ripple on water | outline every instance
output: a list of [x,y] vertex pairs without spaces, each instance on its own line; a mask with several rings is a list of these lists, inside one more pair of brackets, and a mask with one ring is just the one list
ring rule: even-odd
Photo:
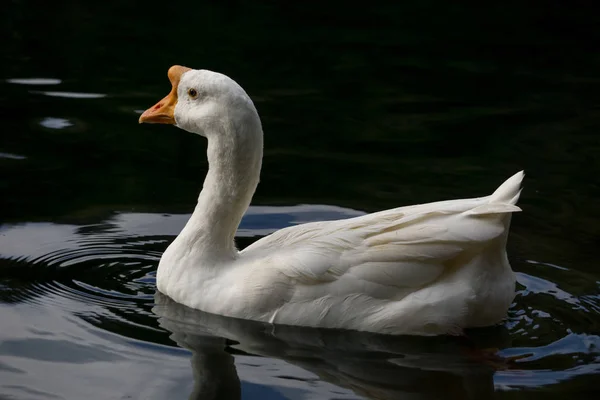
[[46,85],[57,85],[63,82],[59,79],[47,78],[14,78],[5,80],[9,83],[25,85],[37,85],[41,86]]
[[[587,288],[568,283],[586,280],[585,274],[560,266],[528,261],[524,263],[513,263],[513,267],[518,270],[517,277],[519,288],[506,325],[510,331],[511,343],[500,351],[501,356],[518,358],[515,368],[496,372],[494,379],[498,389],[532,388],[549,385],[600,372],[600,337],[595,333],[600,332],[599,293],[600,289],[594,280]],[[578,292],[572,294],[571,289]]]
[[43,118],[40,122],[40,125],[46,128],[53,129],[63,129],[68,127],[73,126],[73,123],[66,119],[62,118],[50,117],[45,117],[47,118]]
[[10,153],[0,152],[0,158],[16,160],[23,160],[27,158],[27,157],[21,155],[15,154]]
[[35,93],[45,95],[51,97],[67,98],[76,99],[95,99],[107,97],[107,94],[97,93],[72,92],[65,91],[31,91],[31,93]]
[[[155,241],[154,249],[141,238],[135,236],[129,237],[117,228],[107,230],[98,225],[98,235],[89,234],[86,230],[94,230],[94,226],[86,227],[65,224],[33,223],[21,225],[5,226],[0,229],[4,239],[0,244],[0,281],[5,283],[5,288],[0,295],[0,300],[12,303],[26,303],[41,307],[51,305],[80,316],[113,321],[139,328],[141,324],[133,318],[127,319],[123,315],[132,312],[147,319],[152,317],[150,310],[155,289],[154,276],[156,265],[167,242],[167,237]],[[147,329],[154,329],[150,321],[146,321]]]
[[[155,271],[162,252],[179,231],[189,216],[142,213],[118,213],[101,222],[82,226],[65,224],[33,223],[0,226],[0,301],[12,303],[27,303],[34,306],[53,305],[106,329],[139,338],[144,336],[141,332],[159,330],[154,313]],[[600,372],[600,337],[596,335],[600,330],[600,289],[597,281],[581,273],[563,266],[528,261],[512,263],[517,272],[518,292],[505,326],[508,336],[502,340],[494,339],[485,346],[501,348],[500,356],[518,358],[511,368],[495,371],[493,381],[498,390],[546,386]],[[285,226],[313,220],[344,218],[363,214],[353,210],[312,206],[301,206],[297,208],[252,208],[242,222],[239,235],[245,237],[261,236]],[[485,331],[474,330],[470,335],[475,339],[487,340]],[[406,364],[407,358],[395,358],[395,366]],[[116,327],[125,325],[129,327],[126,331]],[[336,349],[328,349],[333,355]]]
[[[53,304],[71,312],[81,314],[101,314],[107,318],[117,319],[139,326],[139,322],[123,316],[129,314],[152,316],[150,311],[155,290],[155,271],[161,255],[167,245],[178,233],[190,216],[186,214],[178,215],[142,213],[116,213],[107,220],[92,224],[82,225],[43,223],[31,223],[0,226],[3,239],[0,243],[0,283],[7,289],[0,292],[0,301],[27,303],[36,305]],[[263,234],[279,228],[265,225],[256,215],[269,215],[275,220],[335,219],[358,215],[363,213],[338,207],[302,205],[294,207],[251,207],[240,231],[241,235],[249,237]],[[146,320],[148,327],[152,327],[152,321]]]

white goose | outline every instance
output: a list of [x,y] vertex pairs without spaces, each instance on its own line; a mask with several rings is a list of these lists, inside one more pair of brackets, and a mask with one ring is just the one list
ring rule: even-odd
[[165,98],[141,115],[139,122],[171,124],[207,138],[209,170],[193,214],[179,235],[164,252],[158,267],[157,289],[172,299],[187,306],[215,314],[280,324],[349,329],[392,334],[434,335],[462,333],[463,328],[494,325],[504,319],[515,294],[515,277],[506,255],[506,244],[512,211],[521,211],[517,206],[523,172],[516,173],[488,197],[447,201],[397,208],[345,220],[311,223],[285,228],[259,240],[240,252],[234,246],[234,235],[258,185],[263,152],[263,132],[257,111],[246,92],[229,77],[215,72],[173,66],[167,72],[173,88]]

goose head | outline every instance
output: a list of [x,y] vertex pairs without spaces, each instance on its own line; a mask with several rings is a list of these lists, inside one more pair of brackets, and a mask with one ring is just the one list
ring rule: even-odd
[[146,110],[139,118],[139,123],[149,123],[172,124],[184,130],[210,138],[211,135],[228,133],[232,134],[236,131],[236,127],[258,117],[256,110],[251,100],[242,87],[226,75],[208,70],[196,70],[182,66],[174,65],[168,71],[168,77],[172,86],[170,93],[152,107]]

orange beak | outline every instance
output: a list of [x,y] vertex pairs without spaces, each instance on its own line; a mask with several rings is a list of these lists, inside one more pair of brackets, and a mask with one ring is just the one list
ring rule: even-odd
[[174,113],[178,98],[177,95],[177,90],[182,74],[192,69],[183,66],[175,65],[168,70],[168,77],[172,86],[170,93],[155,105],[144,112],[139,119],[139,123],[150,123],[175,124]]

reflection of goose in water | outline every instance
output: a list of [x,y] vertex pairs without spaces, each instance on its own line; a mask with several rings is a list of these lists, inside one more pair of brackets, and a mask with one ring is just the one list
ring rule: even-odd
[[159,324],[173,333],[171,337],[179,346],[192,350],[192,365],[195,382],[191,399],[241,399],[240,381],[235,368],[233,356],[225,351],[226,343],[237,342],[232,348],[255,355],[281,359],[318,375],[321,379],[370,399],[435,399],[439,398],[482,399],[490,398],[494,390],[493,380],[494,368],[471,357],[473,350],[468,349],[455,338],[443,337],[434,338],[389,336],[360,332],[269,325],[257,322],[220,316],[192,309],[177,303],[157,292],[155,297],[156,305],[153,310],[159,317]]
[[172,333],[171,337],[179,346],[187,349],[192,352],[191,364],[194,378],[194,388],[188,399],[217,400],[237,400],[241,398],[241,392],[240,381],[236,369],[233,356],[225,351],[225,338],[192,333],[177,329],[177,323],[171,324],[167,323],[165,327],[173,327]]

